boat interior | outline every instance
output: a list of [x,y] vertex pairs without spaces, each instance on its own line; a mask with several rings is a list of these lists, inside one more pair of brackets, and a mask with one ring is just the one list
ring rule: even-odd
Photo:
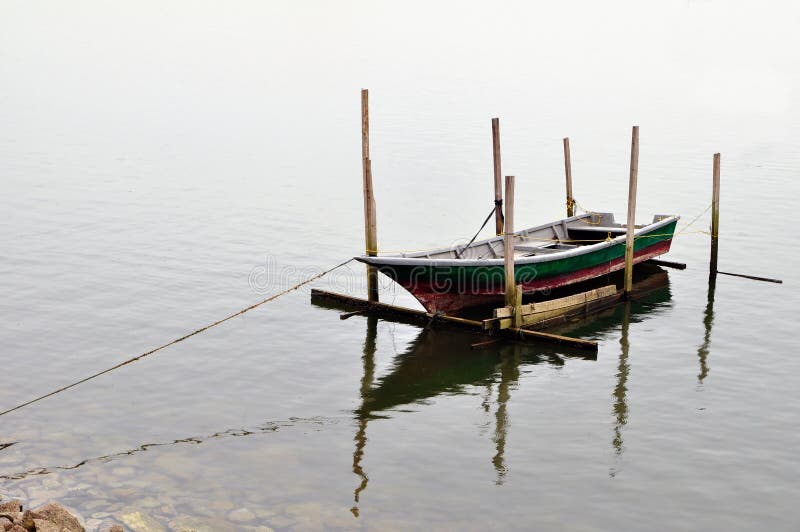
[[[515,232],[514,237],[514,257],[519,258],[557,253],[583,246],[594,244],[626,234],[627,224],[616,223],[613,213],[587,213],[547,224]],[[404,257],[439,259],[496,259],[504,257],[504,244],[502,235],[485,240],[474,242],[468,246],[464,244],[449,248],[404,254],[400,255]],[[669,216],[663,215],[655,215],[652,224]],[[636,224],[637,229],[645,226]]]

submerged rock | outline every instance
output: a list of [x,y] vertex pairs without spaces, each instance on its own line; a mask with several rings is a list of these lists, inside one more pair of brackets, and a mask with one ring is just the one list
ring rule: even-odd
[[157,521],[152,517],[139,511],[135,511],[121,515],[121,520],[131,529],[135,532],[166,532],[166,529]]
[[170,521],[169,525],[172,530],[180,532],[236,532],[237,528],[230,523],[222,519],[213,517],[207,518],[183,516]]
[[251,521],[255,519],[256,515],[252,512],[246,508],[239,508],[239,509],[232,511],[228,514],[228,520],[239,523],[243,523]]
[[[103,523],[101,519],[91,518],[86,521],[86,527],[89,532],[98,530],[99,528],[102,524]],[[38,529],[37,532],[39,532]]]

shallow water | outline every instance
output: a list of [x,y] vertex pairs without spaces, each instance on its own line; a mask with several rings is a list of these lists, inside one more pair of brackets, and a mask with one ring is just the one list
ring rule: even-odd
[[[631,124],[641,125],[638,217],[646,221],[655,213],[681,213],[680,231],[710,204],[711,155],[722,152],[721,269],[784,279],[783,286],[720,276],[712,293],[707,283],[708,212],[676,238],[669,258],[690,264],[649,298],[564,331],[601,342],[596,361],[551,346],[507,344],[474,352],[470,335],[355,317],[341,322],[336,311],[311,305],[307,287],[131,365],[0,419],[0,496],[19,496],[32,506],[54,497],[76,509],[93,529],[112,520],[154,519],[164,527],[271,528],[662,530],[796,530],[798,374],[793,335],[797,302],[793,214],[798,208],[800,85],[796,6],[691,1],[644,7],[638,3],[530,5],[314,3],[301,6],[253,3],[223,7],[185,3],[116,5],[7,2],[0,8],[0,213],[0,345],[3,371],[0,411],[193,331],[362,251],[359,88],[369,87],[379,243],[382,250],[426,248],[469,239],[492,206],[490,117],[501,117],[504,173],[517,176],[517,225],[532,225],[559,218],[563,210],[562,136],[570,135],[576,198],[585,208],[625,213]],[[313,285],[363,295],[363,268],[351,264]],[[410,295],[385,283],[382,300],[416,307]]]

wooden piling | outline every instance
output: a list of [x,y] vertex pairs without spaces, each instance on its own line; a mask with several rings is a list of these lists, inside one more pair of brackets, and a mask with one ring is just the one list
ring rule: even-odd
[[635,218],[637,188],[638,168],[639,140],[639,126],[633,126],[632,131],[630,170],[628,204],[626,238],[625,267],[625,274],[624,291],[627,297],[631,292],[633,283],[634,248]]
[[495,205],[496,235],[500,236],[503,232],[503,204],[502,182],[500,144],[499,133],[499,118],[492,118],[491,122],[492,126],[493,154],[494,190],[495,195],[494,200]]
[[567,216],[570,217],[574,216],[574,209],[575,205],[572,186],[571,162],[569,141],[569,137],[563,138],[565,171],[566,177],[566,196]]
[[510,307],[514,307],[516,303],[516,290],[514,260],[514,240],[513,236],[514,226],[514,176],[505,176],[505,211],[504,234],[504,255],[505,277],[505,304]]
[[512,320],[514,328],[518,328],[522,327],[523,323],[522,300],[523,293],[523,289],[521,284],[517,284],[515,287],[515,297],[513,315],[513,320]]
[[[377,243],[376,212],[372,181],[371,164],[369,149],[369,126],[368,89],[362,89],[361,94],[362,126],[362,160],[363,182],[364,210],[366,255],[371,256],[377,256]],[[377,269],[371,265],[367,265],[367,283],[368,301],[375,302],[379,301]]]
[[720,153],[715,153],[713,157],[713,181],[712,204],[711,244],[710,263],[710,268],[709,275],[713,277],[718,273],[718,247],[719,225],[720,181]]

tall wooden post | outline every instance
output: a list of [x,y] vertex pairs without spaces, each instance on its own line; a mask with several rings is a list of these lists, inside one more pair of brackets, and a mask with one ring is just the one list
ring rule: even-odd
[[494,191],[495,195],[494,201],[496,208],[495,212],[496,228],[496,235],[500,236],[503,232],[503,201],[501,163],[499,128],[499,118],[492,118],[491,122],[492,126],[493,152]]
[[[369,151],[369,126],[368,89],[362,89],[361,94],[362,126],[362,158],[363,180],[364,208],[365,233],[366,255],[371,256],[377,256],[377,250],[376,212],[372,181],[371,162]],[[374,302],[379,301],[377,269],[367,264],[367,282],[368,300]]]
[[570,154],[569,137],[563,139],[566,182],[566,196],[567,216],[570,217],[574,216],[574,208],[575,204],[574,202],[572,185],[571,162]]
[[626,238],[625,265],[625,276],[624,289],[626,296],[630,294],[632,290],[632,284],[634,257],[634,246],[635,218],[637,187],[638,169],[639,137],[639,126],[633,126],[632,133],[630,172],[628,204]]
[[514,223],[514,176],[505,176],[505,216],[504,239],[505,292],[505,305],[512,307],[516,306],[516,293],[514,259],[514,243],[513,239]]
[[718,269],[717,270],[719,223],[720,191],[720,152],[713,155],[713,178],[712,213],[711,236],[710,275],[712,277],[716,276]]

